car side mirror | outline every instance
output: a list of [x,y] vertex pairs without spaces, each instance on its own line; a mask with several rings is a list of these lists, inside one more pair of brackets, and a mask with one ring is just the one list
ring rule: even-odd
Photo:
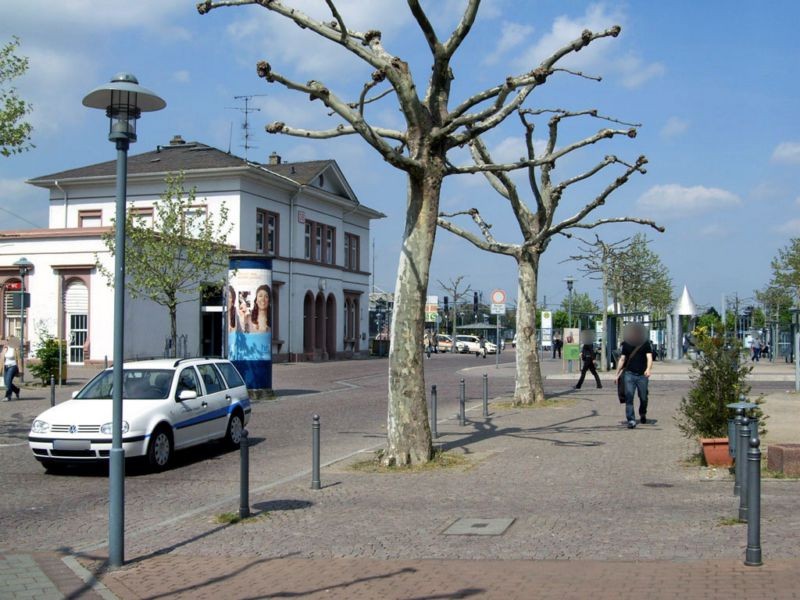
[[197,398],[198,395],[196,391],[186,389],[188,390],[183,390],[179,393],[178,397],[178,401],[184,401],[193,399]]
[[78,390],[71,392],[71,398],[76,398],[79,392],[79,390]]

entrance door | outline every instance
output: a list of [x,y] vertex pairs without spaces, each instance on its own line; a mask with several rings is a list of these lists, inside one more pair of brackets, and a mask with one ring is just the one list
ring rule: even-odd
[[223,319],[223,312],[202,312],[201,316],[202,318],[201,324],[202,356],[222,356],[222,341]]
[[68,342],[68,363],[79,365],[84,363],[84,345],[88,336],[88,289],[82,281],[73,281],[68,284],[64,293],[64,304],[67,330],[66,334]]

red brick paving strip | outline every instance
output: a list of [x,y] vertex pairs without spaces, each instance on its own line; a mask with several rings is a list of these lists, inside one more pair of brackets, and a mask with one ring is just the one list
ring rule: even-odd
[[67,598],[79,598],[82,600],[102,600],[102,597],[93,590],[90,585],[81,580],[74,572],[67,567],[61,559],[62,555],[54,553],[38,553],[31,556],[42,571],[62,594]]
[[673,561],[621,562],[608,561],[440,560],[391,561],[368,559],[273,559],[253,557],[193,557],[176,555],[155,557],[102,576],[101,581],[122,600],[159,599],[230,599],[281,598],[371,600],[408,600],[464,598],[559,600],[566,599],[704,599],[763,598],[779,600],[800,598],[800,560],[774,560],[759,568],[751,568],[734,561]]

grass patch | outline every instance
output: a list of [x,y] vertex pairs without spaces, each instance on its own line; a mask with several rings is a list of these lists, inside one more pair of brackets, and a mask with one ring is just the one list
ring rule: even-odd
[[383,454],[383,450],[377,451],[373,457],[368,459],[355,462],[348,467],[351,471],[366,473],[417,473],[443,469],[449,469],[458,468],[465,470],[473,465],[464,455],[445,452],[440,449],[435,449],[432,460],[427,463],[407,466],[385,466],[381,464]]
[[686,458],[681,461],[681,464],[686,467],[695,467],[704,466],[704,461],[702,452],[698,452]]
[[491,406],[497,409],[530,409],[559,408],[572,406],[578,403],[578,400],[574,398],[569,398],[565,399],[547,399],[542,402],[530,404],[518,404],[512,401],[491,402]]
[[720,518],[717,524],[719,526],[729,526],[743,524],[747,522],[736,518],[726,517],[724,518]]
[[266,518],[268,518],[269,514],[265,512],[249,515],[251,516],[241,519],[238,512],[226,512],[215,516],[212,521],[217,524],[224,524],[231,525],[239,523],[248,523],[257,521]]

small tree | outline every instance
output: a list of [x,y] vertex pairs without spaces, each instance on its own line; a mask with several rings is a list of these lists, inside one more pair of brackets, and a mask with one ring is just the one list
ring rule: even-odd
[[16,88],[9,84],[13,81],[26,73],[29,59],[15,55],[19,45],[18,37],[13,37],[11,41],[0,49],[0,155],[7,156],[25,151],[32,147],[30,136],[32,129],[31,123],[24,121],[25,116],[31,112],[32,108],[30,104],[18,96]]
[[[177,346],[177,330],[176,317],[178,304],[197,299],[200,288],[210,283],[222,283],[230,248],[225,244],[233,225],[228,222],[228,212],[223,204],[216,219],[202,210],[198,212],[195,200],[196,190],[184,191],[184,177],[182,173],[166,176],[167,189],[154,204],[153,225],[148,224],[142,215],[129,211],[126,217],[126,288],[132,297],[145,297],[169,310],[173,356]],[[113,229],[103,236],[103,240],[111,255],[115,254],[115,233]],[[98,261],[97,266],[106,279],[109,286],[113,287],[115,275]]]
[[[452,320],[452,334],[456,335],[456,315],[458,303],[469,295],[472,290],[471,286],[467,284],[462,288],[462,283],[464,279],[465,275],[459,275],[454,278],[450,278],[449,283],[438,280],[437,282],[441,289],[448,293],[451,302]],[[455,352],[455,346],[453,346],[453,352]]]
[[710,336],[704,328],[699,328],[694,331],[697,346],[700,351],[699,356],[693,361],[691,377],[693,384],[688,396],[682,398],[676,420],[679,428],[687,438],[706,438],[727,437],[727,421],[730,411],[726,405],[738,401],[741,394],[749,394],[750,388],[746,378],[753,368],[746,363],[739,363],[741,345],[738,340],[727,339],[720,335]]
[[48,385],[51,377],[59,378],[59,366],[64,364],[66,360],[65,352],[66,350],[66,341],[58,339],[51,335],[43,324],[39,323],[37,326],[37,335],[39,342],[35,355],[38,362],[30,364],[29,368],[35,377],[41,380],[42,385]]

